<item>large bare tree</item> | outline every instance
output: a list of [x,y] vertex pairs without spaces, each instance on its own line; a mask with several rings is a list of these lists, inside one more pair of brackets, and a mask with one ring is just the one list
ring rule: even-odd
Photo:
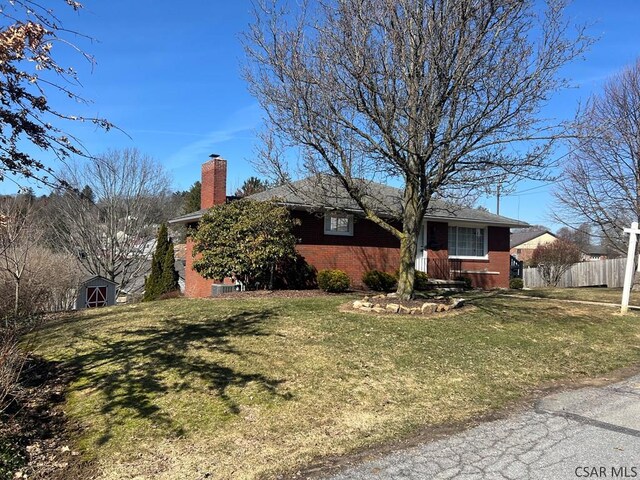
[[[62,177],[75,191],[65,190],[52,197],[55,224],[58,244],[76,257],[87,273],[102,276],[118,283],[119,290],[126,289],[132,280],[145,274],[149,268],[152,250],[150,242],[155,238],[157,225],[164,221],[163,206],[169,199],[169,177],[160,164],[135,149],[111,150],[83,166],[73,166],[64,171]],[[92,192],[93,200],[82,192]]]
[[[78,139],[65,131],[64,124],[68,122],[82,121],[92,122],[102,128],[108,129],[112,126],[106,119],[85,117],[59,110],[55,98],[71,99],[74,103],[87,103],[78,93],[80,85],[76,69],[57,60],[69,53],[75,53],[80,58],[92,64],[94,60],[73,42],[82,36],[76,32],[66,29],[52,8],[51,2],[27,0],[1,1],[0,8],[0,129],[0,181],[8,174],[36,178],[49,184],[57,180],[51,166],[46,165],[34,147],[63,160],[73,155],[89,156]],[[81,3],[73,0],[59,0],[59,7],[78,10],[82,7]]]
[[[571,33],[563,15],[565,1],[549,0],[545,6],[531,0],[320,0],[290,7],[283,0],[260,5],[245,41],[249,60],[245,73],[251,90],[266,112],[266,154],[262,160],[275,172],[287,173],[287,147],[299,149],[299,165],[306,175],[327,174],[335,177],[368,218],[400,239],[400,272],[397,292],[404,298],[412,296],[418,238],[422,220],[434,196],[466,193],[506,179],[542,176],[550,149],[561,130],[540,117],[540,110],[553,92],[567,83],[557,75],[560,68],[582,52],[589,42],[580,29]],[[373,181],[386,181],[398,178],[402,186],[401,217],[380,214],[380,199],[373,198],[367,187]]]
[[554,193],[560,207],[554,216],[558,221],[575,228],[585,221],[597,227],[596,234],[611,248],[620,253],[627,252],[628,235],[623,234],[623,228],[629,227],[631,222],[640,220],[640,59],[638,61],[607,81],[601,93],[593,96],[582,111],[578,113],[574,126],[575,137],[570,146],[570,154],[564,170],[564,176]]

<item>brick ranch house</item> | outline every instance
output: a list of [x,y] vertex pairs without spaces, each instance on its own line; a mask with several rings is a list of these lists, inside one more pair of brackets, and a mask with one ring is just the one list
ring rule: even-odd
[[[280,186],[246,198],[257,201],[274,200],[289,207],[292,217],[299,220],[293,232],[297,240],[296,250],[309,264],[318,269],[336,268],[347,272],[354,286],[362,286],[362,276],[367,270],[376,269],[391,272],[397,270],[399,263],[399,240],[384,229],[358,215],[360,210],[333,178],[324,176],[324,187],[330,190],[330,209],[311,200],[319,188],[319,180],[310,178],[294,182],[292,186]],[[510,228],[528,227],[526,223],[490,213],[483,210],[453,206],[433,200],[430,209],[424,220],[422,232],[418,241],[417,269],[428,273],[431,277],[448,279],[458,275],[469,276],[474,286],[484,288],[507,288],[509,283],[510,261],[509,249]],[[216,155],[202,165],[201,192],[201,210],[172,219],[169,223],[197,228],[198,221],[209,208],[234,199],[226,195],[227,162]],[[185,278],[185,295],[189,297],[210,297],[213,280],[203,279],[192,267],[192,255],[193,243],[187,238]],[[374,197],[387,209],[399,211],[402,190],[380,184],[373,184]]]

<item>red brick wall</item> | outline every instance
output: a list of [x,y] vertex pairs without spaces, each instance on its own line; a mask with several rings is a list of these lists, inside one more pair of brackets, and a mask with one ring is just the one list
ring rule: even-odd
[[448,259],[448,224],[443,222],[428,222],[427,227],[427,245],[428,249],[427,256],[430,259]]
[[[509,282],[510,260],[509,248],[510,234],[509,228],[503,227],[488,227],[488,260],[465,260],[461,261],[462,275],[471,278],[473,286],[486,289],[495,288],[508,288]],[[448,257],[448,224],[441,222],[429,222],[427,227],[428,239],[428,258],[434,258],[443,259]]]
[[469,272],[462,274],[471,278],[474,286],[485,289],[496,288],[508,288],[509,284],[510,262],[509,244],[510,238],[510,233],[509,228],[501,227],[488,227],[488,260],[463,260],[461,269],[469,271],[481,271],[487,273],[471,273]]
[[185,296],[191,298],[205,298],[211,296],[211,288],[212,284],[226,283],[228,284],[232,283],[230,279],[226,279],[222,282],[218,280],[206,279],[198,274],[193,268],[193,261],[194,259],[192,255],[193,249],[193,242],[191,238],[187,236],[185,252]]
[[295,227],[293,233],[298,241],[296,248],[309,264],[313,265],[317,270],[328,269],[339,269],[345,271],[351,279],[353,286],[362,286],[362,275],[369,270],[376,269],[392,273],[399,268],[399,240],[390,233],[370,221],[356,218],[354,222],[353,236],[324,235],[324,217],[320,215],[293,211],[292,216],[300,221],[300,225]]
[[521,261],[528,262],[532,257],[535,249],[531,248],[514,248],[510,250],[510,254],[516,257],[517,259]]
[[211,286],[214,282],[200,276],[193,268],[193,258],[192,254],[193,250],[193,241],[189,236],[186,241],[185,276],[185,296],[192,298],[202,298],[211,296]]
[[[292,216],[300,220],[300,225],[295,227],[293,232],[298,241],[296,248],[306,261],[317,269],[336,268],[343,270],[349,275],[354,286],[362,286],[361,277],[367,271],[373,269],[394,272],[399,267],[399,241],[384,229],[367,220],[355,219],[353,236],[333,236],[324,234],[324,221],[323,216],[293,211]],[[489,260],[463,260],[462,270],[483,272],[479,273],[466,272],[462,274],[471,277],[474,286],[482,288],[507,288],[509,281],[509,229],[501,227],[489,227],[488,236]],[[209,297],[213,280],[207,280],[198,275],[192,268],[192,242],[188,238],[186,247],[185,296],[190,297]],[[448,224],[441,222],[430,222],[428,226],[429,258],[448,258]]]
[[208,209],[215,205],[223,204],[226,200],[226,191],[227,161],[221,158],[214,158],[202,164],[201,177],[201,209]]

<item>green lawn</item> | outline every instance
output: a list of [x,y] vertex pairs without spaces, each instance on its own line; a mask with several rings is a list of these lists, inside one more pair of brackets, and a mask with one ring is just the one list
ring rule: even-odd
[[90,311],[48,325],[39,332],[37,352],[50,360],[70,362],[79,368],[69,392],[66,413],[83,427],[84,434],[75,443],[86,458],[93,459],[102,479],[141,478],[167,479],[190,478],[244,478],[271,477],[282,472],[291,472],[318,458],[346,453],[408,434],[424,426],[461,422],[514,402],[545,382],[597,375],[640,361],[640,315],[614,316],[611,309],[548,301],[490,297],[474,300],[472,305],[454,313],[431,317],[370,316],[338,311],[346,297],[333,296],[292,299],[173,300]]
[[[542,298],[548,298],[572,300],[579,300],[599,302],[621,304],[622,288],[592,288],[586,287],[584,288],[543,288],[519,291],[518,294]],[[631,292],[630,303],[632,305],[640,306],[640,292]]]

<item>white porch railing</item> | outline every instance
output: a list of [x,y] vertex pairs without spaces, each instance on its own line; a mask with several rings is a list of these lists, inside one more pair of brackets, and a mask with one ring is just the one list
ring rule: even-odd
[[427,258],[422,256],[419,257],[415,259],[415,267],[417,271],[419,271],[427,273]]

